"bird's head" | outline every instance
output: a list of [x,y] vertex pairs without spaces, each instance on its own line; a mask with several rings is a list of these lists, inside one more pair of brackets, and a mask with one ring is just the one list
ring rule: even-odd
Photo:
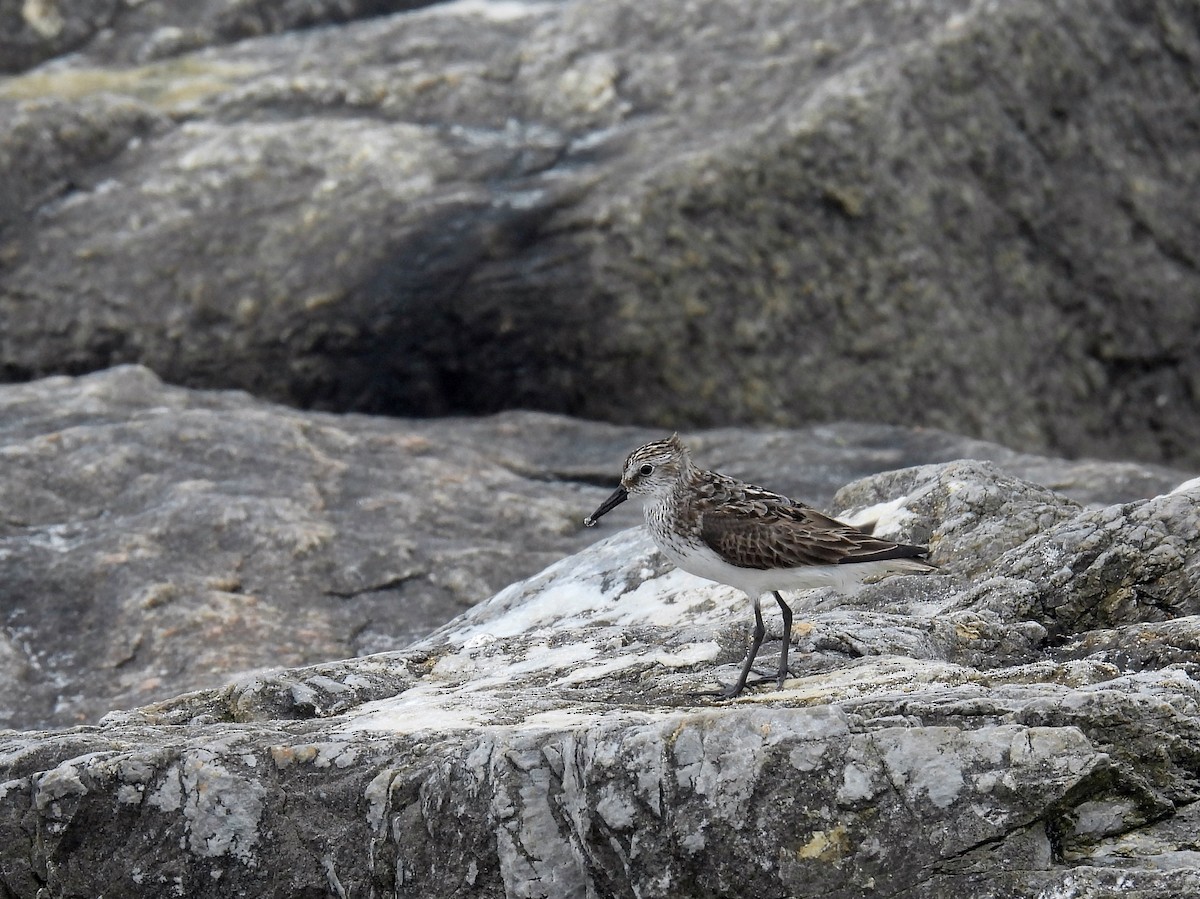
[[646,444],[634,450],[626,460],[620,485],[632,495],[659,497],[665,496],[675,487],[690,466],[690,453],[676,433],[669,438]]
[[689,452],[676,433],[669,438],[646,444],[635,449],[626,459],[620,485],[614,492],[584,523],[588,526],[593,526],[599,518],[632,495],[660,498],[670,493],[689,470],[691,465]]

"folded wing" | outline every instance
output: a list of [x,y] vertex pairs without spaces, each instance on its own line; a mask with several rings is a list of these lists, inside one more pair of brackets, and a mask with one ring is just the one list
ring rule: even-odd
[[700,534],[702,541],[728,563],[742,568],[769,569],[821,565],[847,564],[905,558],[919,559],[927,553],[926,547],[897,543],[875,537],[851,525],[838,521],[799,503],[760,503],[749,516],[744,508],[737,514],[714,509],[702,512]]

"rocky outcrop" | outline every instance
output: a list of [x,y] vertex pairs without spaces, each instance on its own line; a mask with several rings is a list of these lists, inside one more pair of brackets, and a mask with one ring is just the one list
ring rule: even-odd
[[1169,0],[1144,3],[935,0],[854,3],[723,0],[681,8],[672,0],[543,3],[453,2],[384,15],[413,4],[379,2],[63,4],[0,2],[16,68],[73,48],[79,52],[0,83],[0,373],[11,381],[138,360],[178,384],[239,387],[298,406],[418,414],[536,408],[604,419],[695,426],[734,422],[794,424],[851,419],[939,426],[1013,445],[1111,457],[1200,462],[1199,331],[1195,143],[1200,26],[1194,4]]
[[287,0],[280,2],[253,0],[229,3],[218,0],[195,0],[186,4],[132,2],[117,0],[76,0],[68,5],[49,1],[0,0],[0,71],[19,72],[72,51],[89,63],[132,64],[173,57],[198,49],[286,31],[336,23],[424,6],[429,0]]
[[927,535],[940,575],[888,579],[845,595],[826,590],[798,594],[795,665],[787,686],[720,703],[700,694],[737,671],[750,615],[744,596],[670,569],[638,529],[617,532],[467,611],[409,650],[258,677],[108,718],[103,725],[53,733],[10,733],[0,738],[0,886],[8,896],[93,895],[98,887],[129,896],[464,895],[487,897],[679,896],[1181,896],[1200,888],[1195,841],[1200,705],[1196,660],[1200,487],[1195,481],[1151,498],[1095,510],[977,462],[954,462],[885,474],[846,488],[833,503],[839,513],[874,519],[878,532],[906,539]]
[[[487,596],[588,544],[581,517],[609,492],[628,449],[661,433],[523,412],[477,420],[399,421],[298,412],[234,392],[201,392],[166,386],[146,369],[129,366],[77,379],[57,378],[0,389],[0,613],[0,726],[37,727],[93,722],[106,712],[221,683],[246,671],[302,665],[401,648]],[[1105,503],[1169,489],[1183,475],[1147,466],[1060,462],[931,431],[850,425],[798,431],[708,431],[689,436],[708,463],[824,505],[840,485],[871,471],[964,456],[993,459],[1015,475],[1041,475],[1086,503]],[[616,524],[634,524],[638,513],[631,508],[614,512]]]

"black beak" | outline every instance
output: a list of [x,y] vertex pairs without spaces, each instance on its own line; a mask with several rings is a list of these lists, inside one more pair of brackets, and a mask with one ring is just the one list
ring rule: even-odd
[[624,486],[620,486],[588,517],[583,522],[586,527],[594,527],[599,519],[628,498],[628,491]]

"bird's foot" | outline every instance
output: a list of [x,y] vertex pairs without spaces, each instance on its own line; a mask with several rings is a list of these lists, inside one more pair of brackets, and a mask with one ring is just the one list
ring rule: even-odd
[[720,685],[720,689],[695,690],[690,692],[689,696],[694,699],[728,699],[733,698],[739,694],[731,692],[732,688],[724,685]]
[[756,687],[773,682],[775,678],[760,674],[760,677],[742,684],[723,684],[718,681],[718,689],[695,691],[690,695],[697,698],[714,698],[726,700],[734,699],[740,696],[747,687]]
[[780,669],[775,679],[777,690],[783,690],[786,680],[793,675],[790,665]]

